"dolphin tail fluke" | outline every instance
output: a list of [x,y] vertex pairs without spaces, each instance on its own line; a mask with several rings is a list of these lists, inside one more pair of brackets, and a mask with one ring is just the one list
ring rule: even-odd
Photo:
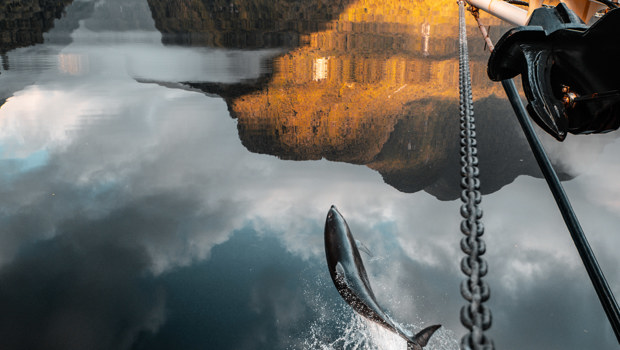
[[407,342],[407,350],[422,350],[423,347],[426,346],[429,340],[436,330],[442,326],[440,325],[434,325],[426,328],[417,333],[414,338],[415,342]]

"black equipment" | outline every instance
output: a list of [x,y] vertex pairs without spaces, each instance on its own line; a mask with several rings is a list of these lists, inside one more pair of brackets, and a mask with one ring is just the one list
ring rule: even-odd
[[488,74],[491,80],[498,81],[509,79],[521,74],[523,86],[528,102],[527,110],[531,117],[540,127],[560,141],[565,139],[567,132],[574,134],[604,133],[618,129],[620,125],[620,9],[612,9],[591,26],[588,26],[564,4],[560,3],[556,8],[543,7],[534,11],[527,26],[516,27],[504,34],[491,54],[488,65]]

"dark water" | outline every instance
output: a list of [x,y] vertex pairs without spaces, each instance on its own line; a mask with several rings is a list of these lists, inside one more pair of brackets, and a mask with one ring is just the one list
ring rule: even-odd
[[[440,323],[445,327],[430,341],[429,349],[455,349],[465,331],[461,324],[459,222],[457,9],[453,1],[402,3],[387,1],[187,1],[159,0],[10,1],[0,2],[0,225],[0,349],[404,349],[404,342],[354,316],[333,287],[326,268],[323,244],[323,224],[330,205],[337,204],[355,234],[374,254],[364,259],[379,302],[397,319],[417,330],[425,324]],[[485,215],[493,325],[489,332],[498,349],[613,349],[618,344],[500,87],[486,79],[486,51],[473,23],[469,23],[470,43]],[[590,136],[570,136],[563,144],[540,134],[614,292],[620,294],[619,246],[620,198],[618,133]],[[495,40],[508,27],[486,16]]]

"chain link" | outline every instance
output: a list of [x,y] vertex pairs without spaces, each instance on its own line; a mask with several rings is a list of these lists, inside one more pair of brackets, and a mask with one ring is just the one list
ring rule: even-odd
[[461,248],[466,255],[461,262],[461,269],[468,278],[462,282],[460,287],[462,296],[466,299],[469,304],[462,307],[460,316],[462,323],[470,332],[461,339],[461,349],[488,350],[495,349],[492,340],[483,333],[491,327],[491,312],[483,303],[490,298],[490,290],[487,283],[481,279],[487,274],[488,268],[487,261],[480,257],[486,252],[486,245],[480,238],[484,232],[484,227],[480,220],[482,216],[482,211],[479,207],[481,199],[478,163],[476,143],[475,121],[473,111],[473,101],[470,76],[465,18],[465,10],[463,1],[459,0],[459,56],[460,120],[461,129],[460,133],[461,177],[461,186],[463,190],[461,195],[462,205],[460,211],[463,218],[461,225],[461,232],[466,236],[461,239]]

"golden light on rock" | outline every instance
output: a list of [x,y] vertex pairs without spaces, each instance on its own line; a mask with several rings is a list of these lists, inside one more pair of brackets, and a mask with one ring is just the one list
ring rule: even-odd
[[[379,162],[375,159],[388,139],[398,121],[416,112],[410,109],[411,102],[433,98],[455,104],[458,99],[458,66],[455,21],[459,9],[451,1],[427,2],[406,2],[363,0],[350,5],[336,20],[327,24],[327,30],[309,34],[305,41],[309,43],[275,59],[273,63],[274,74],[265,88],[229,101],[230,109],[239,122],[239,129],[245,144],[250,145],[260,152],[275,154],[286,159],[316,159],[325,158],[386,168],[387,159]],[[501,86],[486,79],[478,79],[479,98],[502,94]],[[486,59],[471,60],[473,76],[486,76]],[[427,114],[432,117],[425,123],[445,122],[446,116],[438,116],[428,109]],[[482,59],[486,56],[481,46],[477,53]],[[418,146],[416,152],[426,151]],[[414,161],[401,159],[400,163]]]
[[[260,0],[237,0],[229,10],[200,14],[209,17],[201,24],[191,19],[185,40],[205,45],[244,48],[264,47],[279,42],[287,51],[271,61],[272,73],[255,81],[228,86],[224,84],[191,84],[209,93],[218,93],[225,98],[232,117],[237,119],[240,140],[249,151],[274,155],[283,159],[306,160],[323,159],[366,165],[380,172],[387,183],[407,193],[425,189],[444,199],[458,197],[459,70],[458,65],[458,7],[453,0],[424,1],[334,0],[327,8],[320,0],[303,2],[304,8]],[[467,21],[470,40],[470,59],[475,101],[499,101],[504,94],[500,84],[491,82],[486,73],[488,55],[474,19],[468,16]],[[166,0],[150,0],[157,27],[165,33],[176,33],[180,30],[171,18],[158,19],[156,15]],[[482,20],[492,27],[492,36],[499,37],[510,25],[482,13]],[[498,142],[521,142],[515,136],[498,133],[489,137],[504,138]],[[212,30],[202,40],[193,35],[208,27]],[[500,118],[498,123],[509,123],[510,119]],[[209,3],[212,12],[219,2]],[[491,187],[499,188],[504,179]],[[263,7],[265,12],[250,10]],[[507,182],[517,175],[510,173]]]

